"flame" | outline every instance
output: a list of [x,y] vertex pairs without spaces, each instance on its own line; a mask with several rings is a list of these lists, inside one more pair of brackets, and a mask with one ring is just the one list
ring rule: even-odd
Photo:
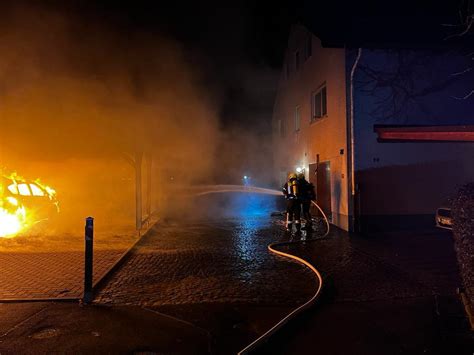
[[14,236],[20,232],[27,226],[26,219],[26,209],[22,206],[19,207],[12,213],[3,208],[0,208],[0,238],[10,237]]
[[34,216],[35,212],[26,208],[22,202],[24,198],[48,198],[59,213],[59,205],[56,196],[56,191],[52,188],[42,183],[38,179],[33,182],[28,182],[20,177],[15,173],[8,176],[2,175],[9,181],[6,186],[2,186],[0,181],[0,238],[11,238],[28,229],[38,221]]
[[50,200],[52,200],[54,199],[56,195],[56,191],[52,188],[51,187],[44,184],[38,179],[37,178],[34,182],[46,191],[48,196]]

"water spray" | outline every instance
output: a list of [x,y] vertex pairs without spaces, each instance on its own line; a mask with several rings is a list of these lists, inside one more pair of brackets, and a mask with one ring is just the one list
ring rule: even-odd
[[[218,193],[234,192],[263,194],[277,196],[282,196],[281,191],[273,189],[264,188],[251,186],[231,185],[205,185],[203,186],[198,186],[191,188],[195,191],[192,192],[194,196],[201,196]],[[329,234],[330,228],[328,219],[326,215],[322,209],[315,201],[311,201],[314,206],[319,210],[324,219],[327,228],[325,234],[322,236],[325,237]]]

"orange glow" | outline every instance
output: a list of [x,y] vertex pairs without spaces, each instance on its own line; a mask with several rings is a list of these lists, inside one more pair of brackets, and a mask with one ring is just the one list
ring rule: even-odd
[[15,174],[9,176],[0,176],[3,180],[7,182],[7,186],[2,186],[0,181],[0,238],[9,238],[14,237],[21,232],[26,230],[36,223],[38,218],[35,215],[35,205],[41,205],[40,200],[46,198],[55,206],[59,212],[58,203],[55,197],[56,193],[54,189],[41,183],[37,180],[34,182],[29,183]]
[[0,238],[10,237],[14,237],[16,235],[25,228],[27,224],[26,221],[26,212],[24,207],[19,207],[12,213],[0,207]]

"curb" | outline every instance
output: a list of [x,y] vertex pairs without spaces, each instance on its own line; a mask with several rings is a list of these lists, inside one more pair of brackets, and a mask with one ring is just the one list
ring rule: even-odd
[[60,297],[56,298],[52,297],[50,298],[14,298],[0,299],[0,303],[32,303],[51,302],[79,302],[81,298],[79,297]]
[[139,236],[137,239],[106,271],[102,273],[102,274],[93,284],[92,288],[93,294],[101,289],[109,279],[121,265],[125,262],[137,245],[144,237],[148,235],[148,233],[159,220],[160,219],[155,220],[150,222],[144,232],[139,231]]

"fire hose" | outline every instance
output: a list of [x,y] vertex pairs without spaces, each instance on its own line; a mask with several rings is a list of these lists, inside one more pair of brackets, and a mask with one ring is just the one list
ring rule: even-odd
[[327,217],[321,208],[313,201],[311,202],[316,206],[323,216],[326,223],[327,229],[325,233],[321,238],[304,241],[282,242],[277,242],[269,244],[267,248],[271,252],[281,256],[289,258],[298,262],[310,269],[318,280],[318,286],[314,295],[306,302],[289,313],[271,328],[243,349],[238,352],[238,355],[248,354],[253,351],[259,346],[270,338],[274,333],[280,329],[292,319],[296,317],[299,314],[311,307],[318,299],[322,289],[323,281],[321,274],[315,267],[305,260],[294,255],[277,250],[276,247],[286,246],[300,244],[306,242],[319,240],[325,237],[329,234],[329,223]]

